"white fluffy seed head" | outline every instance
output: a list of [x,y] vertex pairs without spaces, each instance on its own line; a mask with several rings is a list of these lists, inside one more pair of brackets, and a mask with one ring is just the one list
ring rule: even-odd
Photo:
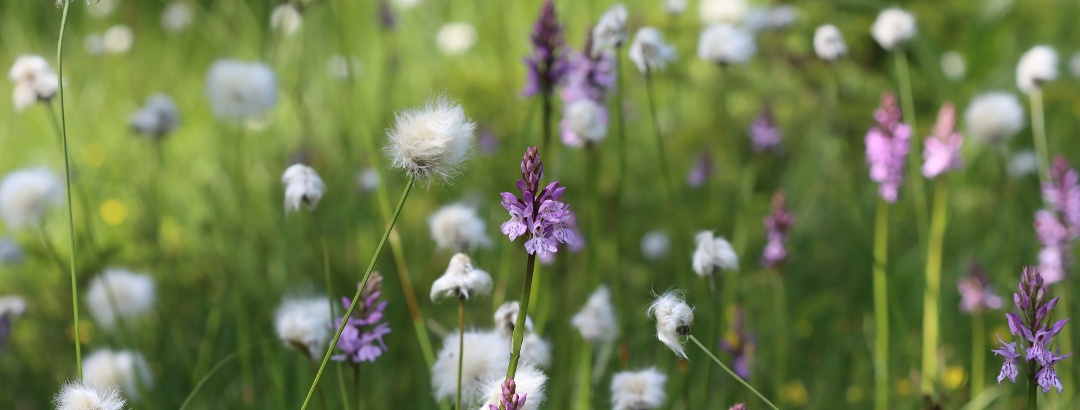
[[968,134],[977,141],[988,144],[999,145],[1004,143],[1013,137],[1025,127],[1025,114],[1024,109],[1017,97],[1010,93],[999,91],[992,91],[975,96],[964,113]]
[[474,142],[476,124],[466,117],[462,106],[445,97],[434,97],[424,107],[404,110],[397,113],[394,126],[388,132],[389,141],[385,151],[391,158],[393,167],[403,170],[410,176],[420,180],[429,180],[433,177],[447,179],[456,174],[459,166],[470,156]]
[[303,19],[301,12],[295,6],[290,3],[283,3],[274,8],[270,17],[270,24],[272,29],[287,36],[296,33],[302,27]]
[[1014,179],[1019,179],[1029,175],[1033,175],[1037,173],[1038,168],[1037,167],[1038,160],[1035,152],[1031,150],[1024,150],[1012,155],[1009,161],[1007,171],[1009,176]]
[[119,389],[113,388],[101,388],[85,382],[70,382],[63,385],[59,393],[55,396],[53,404],[57,410],[120,410],[124,408],[125,400],[121,397]]
[[738,257],[730,243],[722,237],[715,237],[712,231],[703,231],[698,233],[695,237],[696,248],[692,260],[692,265],[693,269],[698,275],[703,277],[713,275],[718,270],[738,270],[739,264]]
[[726,24],[719,23],[710,25],[702,31],[698,46],[698,57],[705,61],[717,64],[741,64],[747,62],[756,52],[755,40],[749,31]]
[[611,300],[610,292],[606,286],[602,285],[591,294],[582,310],[572,317],[571,322],[578,330],[586,341],[593,344],[613,342],[618,336],[618,326]]
[[477,34],[476,30],[471,24],[464,22],[454,22],[445,24],[438,31],[436,37],[436,44],[438,48],[444,55],[451,56],[463,54],[472,48],[476,42],[477,38]]
[[163,11],[160,20],[163,29],[168,32],[178,32],[183,30],[193,22],[194,18],[194,9],[187,1],[176,1],[169,4]]
[[0,317],[7,317],[13,319],[22,316],[25,312],[27,305],[25,299],[20,296],[12,295],[0,297]]
[[485,231],[486,227],[485,223],[479,216],[474,207],[459,203],[444,206],[429,216],[428,221],[431,235],[440,249],[455,251],[467,251],[482,247],[487,247],[491,245],[491,240]]
[[842,34],[836,26],[829,24],[818,27],[815,31],[813,42],[815,52],[820,59],[827,61],[834,61],[846,55],[847,53],[847,47]]
[[686,359],[686,355],[682,345],[681,337],[689,335],[691,326],[693,322],[693,308],[686,304],[680,292],[668,291],[657,297],[650,305],[647,310],[647,315],[656,318],[657,338],[666,345],[679,357]]
[[603,50],[621,46],[627,40],[627,9],[622,3],[616,3],[605,11],[601,16],[593,30],[592,35],[592,53],[596,54]]
[[58,86],[58,77],[51,69],[48,62],[43,57],[34,55],[25,55],[17,58],[9,72],[9,79],[14,83],[13,92],[13,104],[16,111],[20,111],[38,101],[47,101],[57,94]]
[[117,320],[136,318],[145,314],[152,308],[156,299],[156,287],[153,278],[146,274],[134,273],[125,269],[111,268],[94,278],[89,284],[86,295],[86,301],[91,315],[102,328],[111,331],[115,327]]
[[1080,79],[1080,51],[1073,53],[1069,60],[1068,64],[1070,73],[1074,78]]
[[128,52],[131,48],[134,42],[134,32],[130,27],[123,25],[115,25],[106,30],[102,36],[102,48],[106,53],[113,54],[122,54]]
[[625,371],[617,373],[613,376],[611,386],[613,410],[643,410],[660,408],[666,400],[666,394],[664,388],[667,379],[666,375],[660,372],[654,367],[639,371]]
[[[545,389],[547,377],[542,370],[530,363],[519,364],[514,377],[516,388],[515,393],[526,398],[523,410],[535,410],[540,409],[545,399]],[[489,410],[489,405],[499,406],[502,395],[502,385],[505,379],[505,374],[493,374],[481,384],[480,397],[482,401],[476,406],[481,410]]]
[[274,322],[277,335],[287,347],[293,348],[306,355],[309,359],[318,360],[322,355],[328,345],[330,328],[333,323],[333,319],[329,300],[325,297],[311,297],[299,299],[286,299],[276,308]]
[[1043,45],[1039,45],[1034,47],[1023,54],[1017,66],[1016,74],[1018,87],[1025,93],[1029,94],[1040,89],[1043,83],[1049,82],[1057,78],[1059,61],[1057,53],[1053,48]]
[[679,15],[685,12],[688,6],[688,0],[662,0],[662,7],[665,12],[672,15]]
[[598,143],[605,139],[607,132],[607,123],[603,109],[600,105],[588,98],[583,98],[574,101],[565,107],[564,112],[564,124],[580,138],[580,143],[588,142],[593,144]]
[[[466,331],[464,335],[464,351],[462,357],[462,403],[475,403],[480,400],[484,382],[494,376],[505,374],[509,361],[511,347],[509,339],[495,331],[482,332],[476,331]],[[458,369],[459,339],[458,331],[448,335],[443,340],[443,345],[432,368],[432,382],[433,392],[437,400],[453,400],[456,394]]]
[[147,100],[145,105],[133,114],[129,122],[129,126],[136,132],[154,139],[159,139],[171,133],[177,126],[180,119],[177,108],[172,98],[165,94],[161,93],[157,93],[150,96]]
[[533,364],[541,368],[546,368],[550,367],[552,361],[551,344],[546,340],[534,333],[528,333],[524,335],[521,347],[521,360],[527,363]]
[[490,293],[492,286],[491,276],[485,271],[475,268],[470,258],[465,253],[458,253],[453,256],[445,273],[433,282],[430,295],[433,302],[443,298],[457,298],[468,300],[474,296]]
[[[494,316],[495,327],[500,333],[506,337],[512,337],[520,309],[520,303],[517,301],[507,301],[496,309]],[[525,332],[530,334],[533,330],[533,324],[530,317],[526,316],[525,323],[526,328]]]
[[25,227],[35,227],[39,226],[48,207],[63,204],[63,181],[49,169],[42,167],[17,170],[6,175],[0,183],[0,213],[3,217],[5,223],[10,230],[15,230]]
[[966,62],[963,56],[958,52],[950,50],[943,53],[941,57],[940,64],[942,71],[948,79],[955,81],[962,79],[966,73]]
[[885,49],[890,51],[902,46],[915,36],[917,30],[914,16],[911,14],[898,8],[889,8],[880,13],[871,28],[871,35],[880,46]]
[[373,168],[369,167],[356,172],[355,177],[357,188],[360,192],[371,192],[378,188],[379,182],[379,172]]
[[653,27],[642,27],[635,35],[629,50],[629,57],[635,64],[641,73],[644,74],[648,71],[661,71],[665,69],[668,63],[676,58],[676,54],[674,48],[669,45],[664,41],[663,34],[657,29]]
[[325,188],[325,184],[314,169],[302,164],[294,164],[287,168],[282,177],[282,182],[285,186],[285,196],[284,205],[286,214],[292,212],[299,211],[302,204],[306,204],[309,210],[314,210],[323,196]]
[[734,25],[741,24],[750,10],[747,0],[701,0],[699,7],[700,17],[702,22],[706,24],[720,23]]
[[652,261],[656,261],[666,257],[670,248],[670,240],[667,234],[662,231],[654,230],[643,235],[641,242],[641,252],[646,259]]
[[237,121],[261,117],[277,104],[277,86],[276,77],[270,66],[257,62],[250,63],[226,59],[215,61],[208,72],[206,90],[214,114],[220,119]]
[[83,358],[83,377],[84,381],[100,388],[119,389],[129,398],[134,401],[140,401],[140,390],[145,391],[153,386],[153,378],[146,360],[141,353],[132,351],[115,351],[104,349],[95,352]]

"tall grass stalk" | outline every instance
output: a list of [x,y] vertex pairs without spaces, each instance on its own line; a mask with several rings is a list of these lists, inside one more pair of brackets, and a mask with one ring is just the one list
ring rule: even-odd
[[972,351],[971,380],[971,397],[977,397],[981,394],[985,387],[985,341],[986,333],[983,312],[979,310],[972,311]]
[[66,129],[65,100],[63,82],[63,50],[64,36],[70,4],[74,0],[64,0],[61,23],[57,48],[57,70],[60,111],[60,119],[65,170],[66,201],[68,213],[70,268],[70,274],[74,323],[74,337],[77,373],[78,379],[82,379],[81,342],[76,265],[76,245],[74,231],[73,209],[71,189],[71,169],[68,140]]
[[[402,195],[382,236],[350,304],[343,317],[347,318],[351,316],[358,302],[361,293],[364,289],[373,270],[376,262],[400,214],[406,200],[415,183],[415,177],[410,176]],[[301,409],[306,409],[330,358],[347,323],[347,320],[342,320],[326,352],[306,397]]]
[[[614,48],[614,70],[616,77],[616,86],[614,92],[614,110],[618,137],[619,141],[618,146],[619,168],[618,179],[616,186],[615,202],[613,208],[613,220],[617,221],[614,229],[616,241],[616,254],[615,258],[618,262],[623,254],[621,230],[620,215],[622,195],[626,183],[627,161],[627,141],[625,129],[625,120],[623,110],[622,92],[624,83],[622,71],[622,62],[621,45]],[[612,291],[618,292],[617,288]]]
[[1040,185],[1050,182],[1049,166],[1050,168],[1047,139],[1045,127],[1044,108],[1043,103],[1042,90],[1036,87],[1029,95],[1031,107],[1031,120],[1034,143],[1038,157],[1037,164]]
[[591,400],[592,374],[591,366],[593,365],[592,359],[594,346],[587,343],[581,349],[577,349],[582,353],[579,359],[577,397],[577,404],[572,408],[583,410],[588,410],[592,408],[590,404]]
[[875,410],[887,410],[889,406],[888,370],[889,344],[887,285],[886,271],[888,242],[888,226],[889,204],[879,196],[877,205],[873,252],[874,259],[873,272],[873,293],[875,317],[875,345],[873,357],[875,380]]
[[520,303],[519,301],[520,309],[515,324],[512,340],[512,347],[510,360],[507,372],[507,379],[514,377],[516,373],[518,362],[520,358],[520,352],[526,326],[526,320],[529,308],[529,303],[532,290],[532,284],[534,277],[534,273],[536,262],[536,258],[535,254],[529,254],[525,274],[525,278]]
[[774,410],[778,410],[778,408],[748,383],[732,371],[729,367],[724,364],[708,349],[694,336],[692,334],[687,336],[716,363],[727,373],[731,376]]
[[656,110],[656,98],[653,83],[651,70],[646,69],[645,75],[648,105],[654,133],[658,148],[658,154],[660,157],[660,164],[665,188],[667,192],[666,198],[669,205],[673,202],[674,191],[669,164],[665,149],[662,135]]
[[947,213],[948,191],[947,176],[943,175],[936,183],[926,261],[923,318],[923,340],[921,386],[922,393],[928,394],[933,392],[934,383],[937,379],[937,348],[940,329],[939,317],[941,278],[943,251],[943,238],[947,223]]
[[927,205],[925,189],[920,173],[919,161],[922,156],[910,154],[921,152],[919,148],[923,145],[917,126],[917,118],[914,105],[909,63],[904,50],[899,48],[895,53],[895,59],[903,118],[911,126],[912,134],[909,142],[908,169],[908,178],[911,182],[917,222],[917,226],[920,242],[925,241],[928,223],[927,218]]
[[458,364],[455,409],[461,409],[462,376],[463,368],[464,340],[464,314],[465,298],[462,296],[459,300],[459,341]]

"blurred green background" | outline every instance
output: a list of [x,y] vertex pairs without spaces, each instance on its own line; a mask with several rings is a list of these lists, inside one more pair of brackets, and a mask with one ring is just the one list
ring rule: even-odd
[[[490,328],[492,308],[519,295],[526,254],[496,231],[507,215],[497,202],[500,191],[513,191],[524,147],[540,143],[538,99],[521,98],[528,38],[541,1],[423,1],[413,8],[390,5],[397,19],[393,29],[379,25],[379,1],[316,0],[303,7],[303,27],[291,36],[270,30],[271,2],[192,1],[193,23],[181,32],[165,32],[160,24],[164,1],[103,0],[98,4],[72,3],[65,43],[66,108],[75,186],[80,289],[107,266],[149,272],[157,281],[159,299],[151,316],[120,335],[100,331],[83,309],[83,355],[98,348],[137,349],[147,357],[157,382],[133,408],[177,408],[212,367],[236,352],[195,396],[190,408],[298,408],[311,381],[307,360],[279,343],[273,331],[273,310],[285,296],[325,291],[321,239],[328,240],[333,295],[352,294],[385,226],[380,203],[395,200],[406,182],[379,151],[396,110],[420,105],[435,93],[460,100],[468,116],[499,138],[497,152],[476,154],[459,178],[414,189],[397,224],[401,251],[436,351],[457,322],[454,305],[435,305],[425,296],[452,254],[435,250],[426,217],[441,205],[463,200],[478,205],[496,245],[471,256],[496,279],[496,293],[467,306],[467,324]],[[894,59],[871,39],[868,29],[879,11],[895,3],[880,1],[793,1],[799,19],[787,28],[758,34],[759,53],[746,65],[721,70],[695,58],[700,23],[696,1],[682,15],[667,15],[658,0],[627,2],[630,32],[647,25],[659,27],[680,56],[656,81],[659,115],[676,184],[675,211],[664,196],[642,77],[622,52],[629,172],[623,201],[615,199],[619,154],[614,128],[594,152],[554,145],[544,155],[549,180],[561,180],[589,245],[584,253],[559,253],[556,264],[540,268],[535,297],[538,332],[554,344],[546,408],[569,408],[575,396],[577,358],[587,346],[568,322],[599,282],[612,286],[622,327],[617,354],[592,392],[593,407],[608,407],[610,373],[655,365],[668,375],[669,408],[725,408],[738,400],[762,407],[696,350],[682,363],[656,339],[654,324],[644,313],[654,291],[686,289],[688,302],[697,306],[698,337],[715,348],[724,331],[706,332],[725,310],[690,268],[692,234],[706,228],[726,237],[743,228],[737,247],[742,264],[732,295],[746,308],[747,327],[758,336],[750,382],[783,408],[870,408],[873,396],[871,275],[872,224],[877,187],[868,179],[863,140],[882,92],[897,90]],[[1045,88],[1050,151],[1080,163],[1074,136],[1080,84],[1069,72],[1069,58],[1079,45],[1078,2],[1026,0],[950,1],[924,0],[899,3],[918,18],[919,32],[909,50],[919,136],[927,135],[940,104],[952,100],[962,111],[975,94],[993,89],[1019,94],[1013,74],[1020,55],[1035,44],[1049,44],[1062,55],[1062,76]],[[953,174],[942,284],[941,382],[934,401],[949,409],[968,405],[971,377],[987,380],[991,408],[1014,408],[1023,402],[1024,386],[993,384],[1000,362],[989,356],[987,374],[970,375],[971,319],[957,310],[956,282],[972,260],[981,262],[1007,301],[1023,265],[1035,264],[1038,247],[1031,221],[1041,203],[1035,174],[1012,179],[1005,170],[1011,155],[1033,146],[1029,128],[1000,149],[968,141],[963,151],[968,167]],[[0,235],[19,242],[27,256],[20,265],[0,265],[0,295],[22,294],[30,305],[0,357],[0,408],[45,409],[61,384],[75,376],[69,273],[53,261],[37,233],[0,228]],[[925,404],[918,387],[924,262],[907,187],[892,212],[890,245],[891,383],[895,408],[919,408]],[[375,267],[384,274],[390,326],[388,355],[363,366],[362,401],[370,408],[439,408],[430,392],[430,376],[410,321],[393,254],[386,248]],[[218,58],[264,61],[276,71],[280,89],[278,105],[258,124],[234,124],[213,119],[204,91],[207,68]],[[0,98],[0,173],[43,164],[61,173],[63,163],[44,104],[15,113],[8,98]],[[48,0],[0,3],[0,62],[7,65],[23,54],[41,54],[54,63],[61,12]],[[327,183],[327,194],[315,212],[284,216],[279,174],[298,158],[315,168]],[[798,218],[789,242],[789,260],[780,272],[762,269],[757,261],[766,238],[761,222],[779,189]],[[183,120],[175,133],[159,143],[137,137],[127,127],[129,116],[155,91],[174,97]],[[569,47],[581,49],[586,30],[612,2],[557,0]],[[752,154],[744,130],[767,104],[784,133],[784,150],[777,155]],[[813,29],[828,22],[843,31],[851,56],[831,66],[813,56]],[[476,44],[461,55],[444,55],[436,45],[437,31],[447,22],[467,22],[476,28]],[[85,40],[116,25],[131,27],[135,38],[130,50],[119,54],[91,54]],[[703,148],[711,151],[717,167],[707,188],[690,189],[683,178]],[[657,228],[672,236],[672,253],[651,263],[639,254],[640,237]],[[45,216],[44,236],[66,260],[67,226],[61,207]],[[731,164],[745,164],[758,172],[746,204],[736,195],[739,173]],[[962,55],[967,70],[956,79],[943,75],[940,60],[946,50]],[[355,60],[354,75],[344,79],[328,74],[328,60],[336,54]],[[380,173],[380,191],[358,190],[356,173],[372,166]],[[1003,314],[990,312],[986,340],[1007,332]],[[1075,389],[1074,361],[1066,361],[1057,371]],[[1071,408],[1074,404],[1050,393],[1048,408]],[[333,392],[339,380],[332,370],[321,383]],[[238,163],[244,177],[238,187],[228,175]],[[719,109],[723,98],[731,109],[729,124]],[[1061,318],[1078,309],[1075,305],[1058,307]],[[786,296],[775,296],[779,277]],[[158,194],[159,209],[147,201]]]

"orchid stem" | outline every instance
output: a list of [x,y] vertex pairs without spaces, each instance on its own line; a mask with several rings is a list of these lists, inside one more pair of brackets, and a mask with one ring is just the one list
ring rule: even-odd
[[528,312],[534,274],[536,257],[535,254],[529,254],[525,273],[525,277],[521,299],[519,303],[520,309],[515,323],[512,341],[512,348],[510,360],[507,372],[507,379],[511,379],[515,376],[520,355],[521,346],[523,341],[526,324],[526,320]]
[[972,315],[972,359],[971,382],[971,397],[978,397],[984,389],[985,381],[985,339],[986,335],[984,319],[982,311],[974,311]]
[[920,241],[925,241],[927,225],[927,211],[926,196],[923,181],[919,174],[919,161],[923,156],[909,153],[919,153],[922,139],[918,131],[912,89],[909,64],[904,50],[897,50],[895,53],[900,96],[903,117],[910,126],[912,133],[910,140],[908,160],[909,177],[914,195],[916,219]]
[[1046,133],[1042,93],[1041,89],[1038,88],[1030,93],[1032,124],[1034,143],[1038,157],[1037,163],[1040,186],[1050,182],[1049,166],[1050,166]]
[[889,332],[888,323],[887,280],[886,276],[889,204],[883,199],[878,198],[875,227],[873,278],[873,292],[875,316],[875,346],[873,358],[875,372],[875,410],[885,410],[889,409],[888,370],[888,338]]
[[748,383],[736,374],[728,367],[724,364],[708,349],[694,336],[692,334],[687,336],[716,363],[726,372],[768,405],[771,409],[778,410],[778,408]]
[[[360,296],[365,287],[372,272],[375,264],[400,214],[406,200],[411,190],[415,183],[415,177],[410,176],[402,195],[380,240],[373,255],[362,279],[352,299],[349,307],[343,315],[346,318],[351,317],[352,313],[358,302]],[[326,352],[301,408],[306,409],[329,360],[348,321],[349,320],[342,320]]]
[[937,379],[937,348],[940,329],[939,318],[941,275],[943,247],[943,238],[947,222],[948,183],[943,175],[935,187],[935,195],[933,199],[933,212],[931,220],[930,233],[925,272],[926,278],[924,297],[922,369],[921,390],[925,395],[933,392],[934,383]]

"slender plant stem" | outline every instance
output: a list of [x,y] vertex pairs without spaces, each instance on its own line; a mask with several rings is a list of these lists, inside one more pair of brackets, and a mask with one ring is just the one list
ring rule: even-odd
[[463,368],[464,340],[464,314],[465,298],[459,298],[459,341],[458,364],[457,379],[456,402],[455,409],[461,409],[462,376]]
[[776,381],[778,390],[786,383],[786,377],[789,344],[787,332],[790,328],[787,310],[785,291],[785,287],[781,268],[772,269],[775,284],[774,289],[775,293],[773,297],[776,311],[777,347],[777,361],[778,365]]
[[[411,190],[415,183],[415,177],[410,176],[402,195],[384,232],[379,242],[362,279],[352,299],[349,307],[344,314],[343,317],[347,318],[351,316],[361,294],[365,287],[377,260],[400,214],[406,200]],[[347,323],[347,320],[342,320],[329,346],[305,399],[301,409],[306,409],[327,364]]]
[[708,349],[694,336],[692,334],[687,337],[692,341],[701,349],[716,363],[726,372],[768,405],[771,409],[778,410],[778,408],[748,383],[732,371],[729,367],[724,364]]
[[64,34],[71,0],[63,0],[63,12],[57,49],[57,69],[62,141],[64,155],[66,190],[70,246],[70,266],[72,301],[74,321],[74,338],[77,366],[77,376],[81,381],[82,375],[80,325],[78,302],[78,293],[76,269],[76,248],[73,215],[71,169],[68,141],[66,130],[65,99],[63,83],[63,50]]
[[358,410],[362,409],[363,394],[361,392],[361,388],[360,367],[357,363],[353,365],[354,371],[354,380],[357,400],[357,404],[356,409]]
[[[329,410],[325,396],[322,386],[319,386],[318,391],[319,398],[323,409]],[[314,377],[316,373],[317,369],[312,361],[308,357],[308,361],[311,369],[312,377]]]
[[535,254],[529,254],[525,273],[525,277],[520,305],[520,309],[516,321],[512,341],[512,347],[510,361],[507,372],[507,379],[512,378],[515,376],[520,355],[521,346],[523,341],[526,325],[526,321],[531,293],[535,267],[535,262],[536,258]]
[[239,355],[239,350],[227,356],[215,365],[200,379],[179,408],[179,410],[185,410],[194,398],[196,394],[209,379],[223,366],[229,361]]
[[916,154],[920,152],[922,138],[918,131],[916,114],[914,106],[909,64],[904,50],[900,49],[894,53],[896,62],[900,96],[903,117],[911,128],[912,134],[909,142],[908,169],[915,205],[917,225],[920,241],[924,241],[926,236],[927,218],[927,208],[925,188],[920,173],[919,161],[922,156]]
[[875,410],[885,410],[889,409],[888,368],[888,346],[889,342],[886,264],[887,260],[888,223],[889,205],[884,199],[878,198],[875,227],[873,279],[873,287],[875,318],[875,346],[873,358],[875,373]]
[[1042,93],[1041,89],[1037,88],[1029,94],[1031,106],[1032,127],[1034,143],[1038,157],[1038,174],[1041,185],[1050,182],[1049,166],[1050,166],[1046,133]]
[[1037,391],[1038,387],[1035,376],[1029,376],[1028,387],[1027,410],[1037,410]]
[[593,363],[592,356],[594,346],[587,343],[580,349],[581,353],[578,374],[578,381],[577,404],[574,408],[582,410],[588,410],[592,408],[590,405],[591,399],[591,367]]
[[655,137],[658,147],[658,153],[660,157],[660,163],[664,180],[664,186],[667,191],[668,202],[671,203],[674,192],[670,170],[661,132],[656,111],[655,95],[652,78],[651,70],[646,70],[645,76],[646,80],[647,99]]
[[972,359],[971,382],[971,392],[970,396],[974,398],[981,394],[985,385],[985,340],[986,334],[983,313],[980,311],[974,311],[972,315]]
[[933,393],[934,383],[937,379],[937,348],[940,329],[939,319],[941,276],[943,252],[943,238],[947,223],[948,184],[945,176],[941,176],[936,185],[934,198],[926,263],[923,317],[923,338],[921,391],[925,394]]
[[[622,102],[622,95],[623,85],[621,45],[615,47],[614,60],[614,69],[616,77],[616,87],[614,93],[614,110],[619,141],[619,150],[618,154],[619,158],[619,178],[616,186],[615,203],[612,209],[614,214],[613,220],[620,221],[620,214],[622,195],[627,179],[626,175],[627,165],[627,141],[625,129],[625,121]],[[619,239],[616,239],[616,260],[620,260],[623,253],[622,245],[623,241]],[[621,223],[615,223],[615,238],[622,238],[620,234],[621,227]]]

